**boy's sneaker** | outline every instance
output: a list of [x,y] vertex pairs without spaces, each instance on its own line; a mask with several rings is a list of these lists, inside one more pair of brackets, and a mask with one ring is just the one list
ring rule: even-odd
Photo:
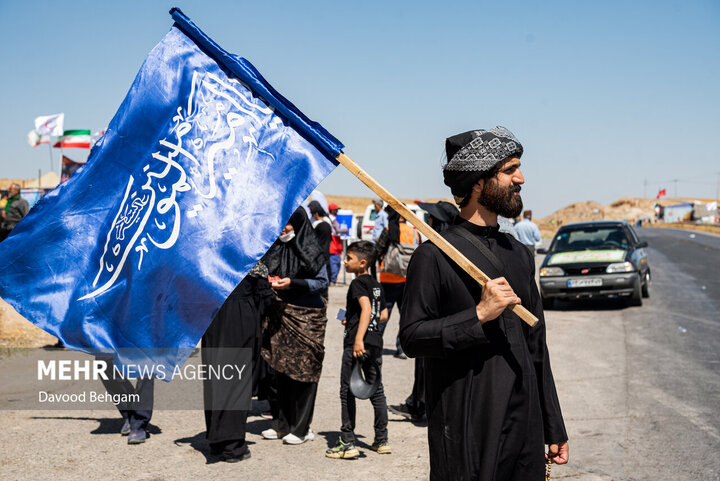
[[359,452],[353,443],[345,443],[340,437],[335,447],[328,449],[325,454],[327,458],[344,459],[353,459],[359,457]]
[[391,454],[392,450],[387,441],[382,441],[380,442],[376,441],[372,443],[371,449],[379,454]]
[[271,428],[261,432],[262,437],[265,439],[270,440],[274,440],[279,439],[279,437],[277,431]]

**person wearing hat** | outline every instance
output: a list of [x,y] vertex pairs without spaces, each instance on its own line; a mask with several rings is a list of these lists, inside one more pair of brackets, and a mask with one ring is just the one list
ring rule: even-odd
[[338,204],[330,203],[328,206],[332,228],[332,240],[330,246],[330,285],[335,285],[342,261],[343,247],[342,241],[340,236],[349,232],[347,227],[344,228],[340,226],[337,220],[337,215],[339,208]]
[[[425,415],[424,374],[423,362],[422,358],[416,358],[415,361],[413,385],[411,393],[402,404],[388,406],[388,410],[394,414],[401,416],[414,422],[420,422]],[[428,223],[436,232],[441,233],[445,231],[452,223],[459,213],[457,207],[451,203],[444,201],[439,201],[435,203],[419,202],[418,206],[428,213]]]
[[[546,458],[561,465],[568,460],[568,438],[564,424],[550,364],[542,305],[535,280],[534,260],[525,246],[507,234],[499,232],[497,216],[516,217],[522,210],[521,187],[525,180],[519,166],[524,148],[511,132],[501,126],[488,130],[473,130],[446,139],[447,163],[443,170],[445,184],[449,186],[460,211],[452,226],[441,235],[492,279],[482,287],[429,241],[417,248],[408,267],[405,300],[401,308],[400,336],[403,349],[410,357],[422,357],[425,371],[425,399],[428,431],[431,480],[461,479],[485,481],[544,480]],[[506,307],[522,304],[540,320],[531,328]]]

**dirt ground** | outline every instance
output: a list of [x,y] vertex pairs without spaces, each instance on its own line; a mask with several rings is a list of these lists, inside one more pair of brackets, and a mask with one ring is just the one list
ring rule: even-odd
[[[390,413],[389,436],[393,454],[379,455],[368,449],[373,440],[373,412],[369,401],[358,401],[357,430],[361,458],[354,460],[336,460],[323,457],[325,449],[336,442],[340,427],[339,376],[343,326],[335,318],[339,308],[344,307],[347,285],[331,286],[325,346],[326,352],[323,372],[319,387],[312,428],[316,435],[315,440],[298,446],[283,445],[281,441],[266,441],[259,434],[270,426],[270,421],[259,416],[261,405],[255,403],[256,411],[248,418],[248,437],[252,458],[237,464],[224,463],[211,456],[206,442],[203,411],[155,411],[151,422],[150,437],[144,445],[129,446],[119,432],[122,423],[118,413],[112,410],[92,411],[71,410],[33,411],[0,411],[0,425],[4,433],[0,440],[0,477],[3,481],[51,478],[55,481],[86,479],[175,480],[208,479],[319,480],[360,479],[381,476],[385,479],[427,479],[429,468],[425,424],[416,425]],[[411,391],[414,361],[397,359],[392,356],[398,321],[398,312],[393,312],[387,329],[383,373],[384,384],[389,404],[400,404]],[[55,338],[34,327],[15,313],[9,305],[3,303],[0,309],[2,332],[14,336],[18,343],[5,339],[5,345],[41,346],[55,343]]]

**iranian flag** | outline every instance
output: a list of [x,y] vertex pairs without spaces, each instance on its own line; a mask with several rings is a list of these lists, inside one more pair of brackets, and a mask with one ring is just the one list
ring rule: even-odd
[[85,148],[89,149],[91,145],[91,130],[65,130],[63,135],[58,140],[54,147],[57,148]]
[[50,144],[50,135],[41,135],[35,130],[33,130],[28,133],[27,138],[28,142],[31,147],[35,147],[42,144]]

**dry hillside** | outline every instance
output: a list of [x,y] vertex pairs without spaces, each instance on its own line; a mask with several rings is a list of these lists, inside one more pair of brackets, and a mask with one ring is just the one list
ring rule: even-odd
[[[376,197],[356,197],[336,195],[324,195],[329,203],[335,203],[342,209],[350,209],[356,214],[361,214],[365,212],[366,206],[370,204],[373,198],[378,198]],[[430,198],[425,199],[398,199],[405,204],[412,204],[419,201],[424,202],[436,202],[442,200],[447,201],[452,203],[452,199]]]
[[654,219],[654,206],[656,202],[664,206],[696,201],[709,202],[712,200],[687,198],[664,198],[659,200],[642,198],[624,197],[610,204],[605,206],[593,201],[576,202],[565,207],[544,218],[536,220],[544,235],[552,235],[558,226],[568,223],[597,220],[621,220],[636,221],[641,219],[646,220]]

